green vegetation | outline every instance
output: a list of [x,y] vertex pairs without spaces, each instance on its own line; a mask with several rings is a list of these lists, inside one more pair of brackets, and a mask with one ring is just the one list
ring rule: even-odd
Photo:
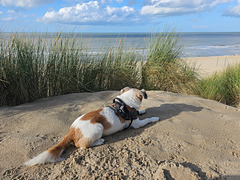
[[178,44],[179,35],[173,31],[153,34],[149,45],[149,49],[147,57],[137,53],[134,48],[126,50],[121,40],[115,47],[111,47],[105,50],[104,53],[92,54],[82,47],[81,41],[71,37],[65,39],[60,33],[51,38],[43,38],[39,35],[33,34],[29,37],[22,37],[16,33],[7,41],[0,41],[0,106],[16,105],[37,100],[41,98],[71,93],[107,90],[118,90],[126,86],[140,88],[144,88],[148,90],[160,90],[197,95],[202,97],[219,101],[231,105],[236,105],[240,99],[240,65],[228,69],[222,73],[204,79],[200,79],[195,69],[191,68],[180,59],[182,51],[182,45]]
[[197,75],[194,69],[191,68],[184,63],[180,58],[182,51],[183,46],[178,44],[179,36],[173,31],[168,33],[166,32],[159,35],[153,35],[152,39],[150,43],[148,55],[146,62],[143,67],[142,75],[143,79],[142,83],[142,87],[153,90],[161,90],[174,92],[181,93],[186,92],[188,88],[188,84],[194,83],[197,79]]
[[238,65],[230,67],[227,68],[227,69],[220,73],[216,73],[213,75],[207,78],[202,79],[198,85],[199,91],[195,94],[205,98],[215,100],[220,102],[226,104],[234,106],[238,105],[240,101],[240,64],[238,64]]
[[41,98],[77,92],[96,91],[113,89],[112,90],[120,89],[124,86],[130,86],[134,87],[139,86],[139,82],[136,65],[138,61],[138,56],[131,51],[123,52],[122,44],[119,44],[115,49],[109,49],[103,54],[99,54],[95,55],[87,53],[82,47],[80,42],[76,42],[76,38],[62,38],[61,33],[51,40],[51,42],[46,42],[40,37],[36,41],[36,37],[22,38],[16,34],[7,42],[1,42],[0,47],[0,106],[11,105],[17,105],[22,103],[31,102]]

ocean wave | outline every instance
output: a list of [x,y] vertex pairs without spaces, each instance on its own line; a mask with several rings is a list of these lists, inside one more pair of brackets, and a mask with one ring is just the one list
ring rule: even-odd
[[239,49],[240,47],[239,46],[235,46],[221,45],[212,45],[210,46],[185,46],[186,49],[195,49],[202,50],[217,49]]

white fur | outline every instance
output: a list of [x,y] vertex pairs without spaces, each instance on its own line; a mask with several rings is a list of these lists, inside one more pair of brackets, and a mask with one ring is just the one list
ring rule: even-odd
[[99,123],[94,124],[90,123],[90,120],[81,120],[81,117],[85,116],[84,115],[80,117],[75,120],[71,126],[71,127],[75,127],[73,128],[77,129],[79,128],[84,137],[89,138],[94,142],[95,141],[101,138],[102,137],[103,129],[103,125]]
[[108,129],[103,131],[103,135],[106,136],[104,135],[109,135],[121,130],[122,130],[126,127],[126,123],[121,123],[119,119],[111,108],[107,107],[103,109],[100,113],[100,114],[104,116],[111,125],[111,128]]
[[37,156],[24,163],[27,166],[31,166],[39,164],[42,164],[50,162],[57,162],[62,160],[61,158],[57,159],[53,156],[52,155],[49,151],[45,151],[41,153]]
[[133,107],[137,110],[141,109],[140,108],[141,103],[140,101],[135,95],[134,89],[131,89],[122,94],[118,96],[117,97],[123,100],[128,106]]
[[159,117],[151,117],[153,118],[148,118],[141,120],[140,121],[137,117],[136,121],[135,119],[131,125],[131,127],[135,128],[139,128],[144,126],[149,123],[155,122],[159,120]]

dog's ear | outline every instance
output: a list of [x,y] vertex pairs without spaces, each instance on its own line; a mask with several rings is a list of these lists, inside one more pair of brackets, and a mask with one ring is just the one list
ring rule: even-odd
[[122,94],[126,92],[132,88],[126,87],[122,89],[121,89],[120,93],[121,91],[121,95]]
[[145,100],[146,98],[147,100],[148,96],[146,92],[145,89],[142,89],[141,91]]
[[144,89],[140,90],[136,89],[135,91],[135,95],[141,102],[143,98],[146,99],[148,98],[146,91]]

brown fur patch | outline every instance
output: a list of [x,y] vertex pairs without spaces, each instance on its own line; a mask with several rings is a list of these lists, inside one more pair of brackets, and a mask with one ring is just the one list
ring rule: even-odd
[[136,89],[134,91],[136,97],[137,97],[141,102],[143,98],[146,99],[147,99],[147,94],[145,90],[144,89],[140,90]]
[[81,119],[82,120],[90,120],[90,123],[94,124],[99,123],[103,125],[105,131],[106,130],[112,127],[111,126],[111,125],[104,116],[99,113],[104,109],[97,109],[99,110],[92,111],[84,115]]
[[122,117],[115,113],[116,115],[119,119],[121,123],[125,123],[126,121],[126,120],[122,118]]
[[145,89],[142,89],[141,91],[143,94],[144,99],[147,99],[148,97],[147,93],[146,93]]
[[72,129],[74,132],[73,138],[72,138],[75,145],[76,145],[76,144],[79,140],[80,139],[84,136],[83,135],[79,128],[75,129],[74,127],[69,128]]
[[74,128],[70,128],[67,134],[61,142],[57,145],[53,147],[52,147],[49,149],[48,150],[55,158],[59,158],[63,150],[67,148],[73,140],[74,132],[75,131]]
[[124,93],[131,89],[132,88],[126,87],[124,88],[119,92]]
[[136,90],[138,89],[134,90],[134,93],[136,97],[140,100],[140,103],[142,101],[143,97],[142,93],[138,90]]
[[75,135],[73,139],[74,142],[76,147],[78,148],[82,148],[86,149],[91,146],[92,142],[91,139],[84,137],[83,137],[82,133],[78,127],[76,130],[75,128]]

